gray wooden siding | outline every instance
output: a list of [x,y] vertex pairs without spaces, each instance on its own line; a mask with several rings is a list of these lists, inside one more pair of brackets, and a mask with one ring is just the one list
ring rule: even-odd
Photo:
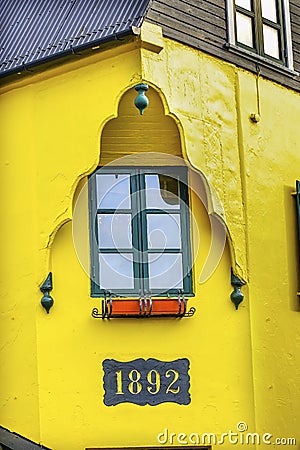
[[165,36],[173,38],[193,46],[204,50],[211,51],[221,48],[226,41],[226,13],[224,5],[224,0],[209,1],[197,0],[154,0],[147,14],[146,20],[149,20],[162,26]]
[[[227,39],[226,0],[153,0],[146,16],[146,20],[156,24],[162,26],[164,36],[171,38],[194,47],[256,73],[259,67],[261,75],[294,89],[300,91],[300,78],[294,75],[288,73],[283,68],[276,69],[267,63],[260,62],[254,57],[245,55],[240,52],[236,52],[226,47]],[[294,70],[300,72],[300,0],[290,0],[291,25],[293,44]]]

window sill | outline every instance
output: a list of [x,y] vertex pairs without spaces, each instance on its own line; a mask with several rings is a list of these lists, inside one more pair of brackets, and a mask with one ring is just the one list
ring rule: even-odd
[[252,62],[256,62],[257,66],[261,66],[268,69],[272,70],[280,74],[284,74],[291,77],[295,80],[300,80],[300,73],[277,62],[262,56],[243,48],[228,42],[224,44],[224,48],[230,52],[234,53],[240,56],[244,56],[247,60]]

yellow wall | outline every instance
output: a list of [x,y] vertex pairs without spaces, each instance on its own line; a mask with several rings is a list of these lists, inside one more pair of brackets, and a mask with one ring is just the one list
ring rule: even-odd
[[[300,132],[296,120],[300,107],[299,95],[261,78],[258,83],[255,76],[197,51],[165,39],[160,53],[139,48],[139,41],[89,57],[2,88],[0,115],[1,131],[1,173],[3,218],[1,222],[2,252],[2,297],[0,305],[1,322],[0,421],[1,425],[56,450],[82,450],[87,447],[158,445],[157,435],[166,428],[175,433],[221,433],[236,429],[237,422],[246,421],[250,431],[300,439],[297,424],[300,420],[299,365],[300,331],[299,305],[296,298],[295,212],[291,194],[299,173],[300,153],[297,148]],[[174,119],[179,131],[183,153],[194,168],[205,177],[210,213],[217,212],[226,221],[230,238],[217,270],[205,283],[199,284],[200,274],[209,250],[211,235],[210,224],[206,208],[192,194],[192,207],[200,232],[200,250],[194,269],[195,297],[188,302],[198,310],[194,317],[180,320],[96,320],[91,317],[91,309],[100,303],[90,297],[88,276],[77,259],[72,237],[72,208],[74,194],[79,181],[95,169],[99,161],[101,132],[106,123],[117,116],[120,99],[136,95],[133,86],[143,79],[160,95],[164,110],[157,104],[154,108]],[[187,406],[167,403],[153,407],[128,404],[108,407],[103,404],[102,361],[107,358],[128,361],[139,357],[169,360],[185,357],[191,361],[191,404]],[[39,287],[51,269],[53,273],[55,303],[48,316],[40,305],[41,294]],[[248,283],[243,289],[245,299],[237,312],[231,302],[230,266]],[[257,112],[257,94],[259,94],[261,122],[253,124],[248,115]],[[145,135],[151,135],[151,125],[147,124]],[[88,231],[86,217],[83,221],[83,230]]]

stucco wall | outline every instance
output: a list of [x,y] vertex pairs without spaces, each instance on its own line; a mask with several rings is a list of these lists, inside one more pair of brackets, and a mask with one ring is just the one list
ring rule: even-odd
[[[295,121],[300,105],[299,95],[206,55],[166,39],[159,53],[139,48],[138,39],[136,43],[109,50],[3,88],[1,98],[2,197],[3,219],[1,223],[2,250],[1,359],[0,424],[56,450],[112,446],[153,446],[158,444],[157,435],[165,429],[177,433],[225,433],[236,428],[237,422],[246,421],[250,432],[271,433],[275,436],[297,436],[299,419],[299,310],[296,297],[295,213],[290,195],[299,174],[299,130]],[[91,317],[91,309],[100,302],[90,297],[89,278],[77,258],[72,237],[73,200],[78,182],[95,169],[99,161],[101,133],[105,124],[118,115],[118,105],[124,93],[132,88],[132,102],[135,95],[133,85],[144,79],[157,94],[163,105],[157,113],[172,116],[178,128],[183,155],[205,181],[209,214],[220,214],[227,225],[229,240],[217,269],[205,283],[198,282],[211,244],[211,227],[206,207],[192,194],[192,207],[200,232],[200,251],[194,266],[195,297],[188,302],[197,308],[195,317],[178,320],[96,320]],[[168,360],[185,357],[191,361],[191,404],[187,406],[166,403],[154,407],[123,404],[110,408],[103,404],[102,362],[106,357],[127,361],[138,357]],[[230,266],[249,283],[243,288],[245,299],[237,312],[231,302]],[[56,301],[48,316],[41,306],[39,286],[51,269],[53,276],[54,288],[51,294]],[[257,112],[259,94],[260,122],[252,124],[248,115]],[[82,223],[83,234],[88,232],[87,216]]]

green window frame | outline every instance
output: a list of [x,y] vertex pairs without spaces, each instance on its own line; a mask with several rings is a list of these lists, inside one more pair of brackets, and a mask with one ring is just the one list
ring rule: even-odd
[[290,29],[288,29],[288,4],[286,0],[271,0],[271,2],[264,0],[228,0],[233,2],[233,16],[235,40],[236,45],[275,62],[279,62],[287,66],[291,66],[291,52],[289,48],[291,44],[290,39]]
[[192,264],[190,238],[189,200],[188,189],[188,172],[186,167],[107,167],[97,169],[89,179],[90,250],[91,254],[91,297],[103,297],[109,292],[112,296],[135,297],[147,294],[159,297],[174,296],[183,293],[188,296],[193,295],[192,284]]
[[298,228],[299,246],[300,244],[300,182],[298,179],[296,182],[296,196],[297,214],[298,224]]
[[[296,206],[297,216],[298,234],[298,243],[299,261],[299,266],[300,264],[300,182],[298,179],[296,182]],[[300,296],[300,285],[298,295]]]

